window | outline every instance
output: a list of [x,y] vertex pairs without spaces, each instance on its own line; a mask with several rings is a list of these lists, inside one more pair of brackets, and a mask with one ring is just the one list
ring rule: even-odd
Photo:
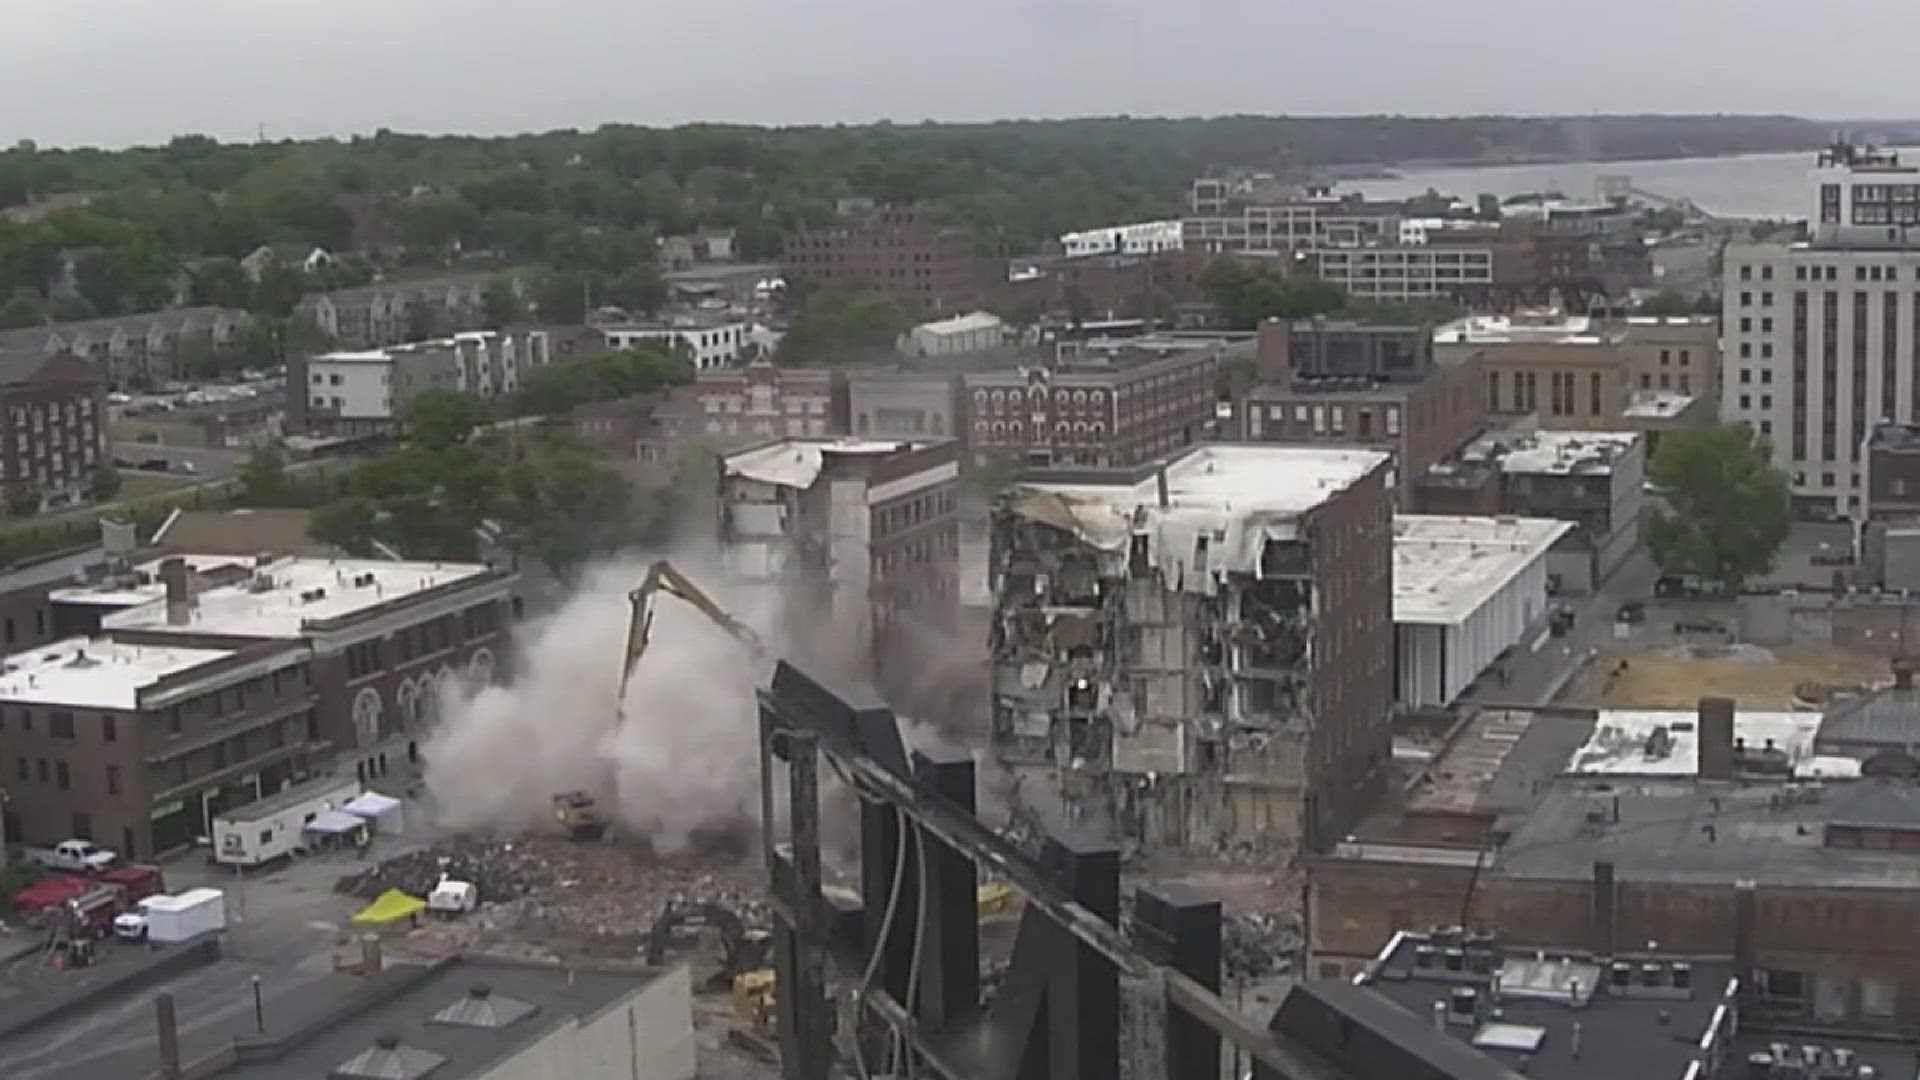
[[23,756],[16,758],[17,772],[17,779],[23,782],[30,781],[32,777],[32,773],[29,761]]
[[1751,396],[1744,394],[1739,397],[1740,409],[1751,409]]
[[181,708],[178,704],[169,708],[166,713],[166,719],[169,735],[179,735],[182,731],[182,721]]
[[52,738],[67,740],[73,740],[75,736],[73,715],[70,711],[58,710],[49,713],[49,733]]
[[37,764],[37,775],[39,782],[46,783],[51,781],[51,771],[49,763],[46,759],[38,759]]
[[1752,380],[1752,369],[1742,369],[1740,370],[1739,380],[1741,384],[1750,384]]
[[70,769],[68,763],[64,760],[56,763],[56,785],[61,791],[69,790],[71,781]]
[[104,713],[101,717],[102,731],[102,740],[109,743],[117,741],[117,728],[115,716]]
[[1752,354],[1752,344],[1747,342],[1741,342],[1739,348],[1739,354],[1741,358],[1751,358]]
[[106,778],[107,790],[110,795],[119,795],[121,790],[121,770],[119,765],[108,765],[106,769]]

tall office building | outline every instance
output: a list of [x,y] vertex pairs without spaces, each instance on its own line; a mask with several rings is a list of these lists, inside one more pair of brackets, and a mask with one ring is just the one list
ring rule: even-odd
[[1864,446],[1877,423],[1920,421],[1920,231],[1920,165],[1905,164],[1897,153],[1840,144],[1820,153],[1809,182],[1810,239],[1796,244],[1731,245],[1724,256],[1722,418],[1751,423],[1772,440],[1776,463],[1791,476],[1796,513],[1809,518],[1845,518],[1859,515],[1866,483]]

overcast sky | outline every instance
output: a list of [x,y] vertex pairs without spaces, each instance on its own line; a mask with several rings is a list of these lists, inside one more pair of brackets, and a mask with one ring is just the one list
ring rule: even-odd
[[1915,0],[1621,0],[1579,7],[1548,0],[1362,0],[1318,4],[1250,0],[331,0],[5,0],[0,3],[0,142],[126,145],[192,131],[230,138],[336,135],[377,130],[496,133],[621,122],[668,124],[697,120],[798,123],[1127,114],[1309,113],[1786,112],[1819,117],[1890,117],[1920,112],[1920,70],[1912,62]]

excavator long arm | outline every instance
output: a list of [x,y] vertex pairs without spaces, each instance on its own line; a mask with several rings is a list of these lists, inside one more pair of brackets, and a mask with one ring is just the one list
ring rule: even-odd
[[758,656],[767,652],[764,643],[750,627],[730,614],[669,562],[663,560],[652,563],[640,585],[629,593],[632,612],[621,684],[620,700],[624,701],[627,683],[635,666],[649,645],[653,612],[652,600],[657,593],[665,592],[692,606],[748,647]]

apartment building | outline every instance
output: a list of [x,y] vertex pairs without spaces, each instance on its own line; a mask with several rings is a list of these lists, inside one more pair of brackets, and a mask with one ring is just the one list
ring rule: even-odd
[[960,448],[953,440],[894,441],[845,439],[785,439],[727,453],[719,463],[719,536],[725,558],[736,577],[779,583],[790,605],[786,613],[796,628],[795,640],[817,639],[853,655],[873,657],[873,670],[861,673],[886,689],[909,693],[919,672],[883,661],[911,627],[950,628],[958,612],[958,487]]
[[1393,531],[1383,452],[1328,447],[1204,445],[1157,463],[1121,468],[1031,472],[995,503],[990,544],[993,590],[993,741],[1003,762],[1035,790],[1057,790],[1071,815],[1107,826],[1152,850],[1258,849],[1282,858],[1338,836],[1388,763],[1393,695]]
[[741,362],[754,347],[751,336],[752,324],[731,318],[707,319],[685,318],[654,324],[620,324],[599,327],[607,349],[620,350],[646,344],[661,344],[681,349],[698,371],[735,365]]
[[1241,394],[1235,410],[1240,437],[1253,442],[1334,443],[1372,447],[1391,453],[1388,487],[1401,505],[1407,505],[1413,481],[1478,435],[1484,426],[1480,398],[1480,363],[1477,355],[1438,357],[1428,326],[1371,326],[1347,322],[1270,320],[1260,327],[1255,368],[1260,383]]
[[998,295],[1004,276],[979,251],[977,239],[963,229],[939,221],[930,211],[908,207],[891,207],[851,214],[833,226],[796,232],[786,239],[785,276],[791,282],[821,287],[846,287],[882,291],[901,297],[929,314],[958,314],[983,306]]
[[1238,351],[1250,351],[1250,344],[1205,337],[1150,336],[1105,343],[1047,364],[968,373],[961,377],[969,446],[977,461],[999,459],[1040,466],[1127,467],[1177,452],[1206,439],[1216,424],[1217,381],[1223,359]]
[[1898,153],[1840,145],[1821,153],[1809,175],[1811,240],[1795,244],[1734,244],[1725,251],[1722,321],[1725,343],[1722,410],[1724,419],[1749,423],[1771,439],[1776,464],[1790,475],[1797,513],[1813,518],[1843,518],[1862,515],[1866,476],[1863,448],[1877,424],[1920,421],[1920,268],[1920,238],[1911,237],[1911,226],[1920,220],[1920,166],[1905,163]]
[[107,459],[107,416],[104,380],[95,366],[69,353],[49,357],[30,352],[0,357],[0,489],[36,493],[41,505],[62,505],[90,498],[97,474]]
[[118,388],[154,384],[174,378],[176,358],[209,354],[234,345],[250,319],[246,311],[213,307],[198,307],[0,331],[0,360],[26,362],[32,358],[47,359],[66,353],[89,362],[106,382]]
[[1323,249],[1313,254],[1313,265],[1319,278],[1340,286],[1354,299],[1383,302],[1475,297],[1491,294],[1502,279],[1498,267],[1499,246],[1495,245],[1451,242],[1444,244],[1385,244]]
[[289,364],[289,403],[300,401],[295,426],[304,431],[334,435],[385,433],[396,430],[412,400],[432,389],[464,393],[489,401],[514,394],[528,374],[553,362],[553,345],[547,330],[514,331],[467,331],[446,338],[366,350],[327,352]]
[[1188,214],[1181,223],[1184,247],[1214,255],[1229,254],[1272,259],[1291,258],[1296,254],[1391,241],[1397,234],[1404,207],[1399,202],[1370,202],[1357,196],[1336,197],[1326,187],[1286,185],[1269,177],[1195,180],[1189,192]]
[[1109,254],[1146,255],[1178,250],[1183,246],[1183,228],[1180,220],[1164,220],[1108,227],[1065,234],[1058,238],[1062,251],[1070,258]]
[[128,646],[239,649],[270,643],[298,647],[314,699],[311,740],[325,745],[326,753],[370,776],[386,773],[437,714],[440,688],[459,678],[489,682],[509,655],[515,575],[480,565],[262,556],[244,557],[190,555],[125,567],[50,592],[54,624],[70,637],[109,637]]
[[341,348],[365,350],[451,332],[481,328],[486,316],[485,293],[491,274],[465,274],[429,279],[392,281],[305,296],[294,310]]

